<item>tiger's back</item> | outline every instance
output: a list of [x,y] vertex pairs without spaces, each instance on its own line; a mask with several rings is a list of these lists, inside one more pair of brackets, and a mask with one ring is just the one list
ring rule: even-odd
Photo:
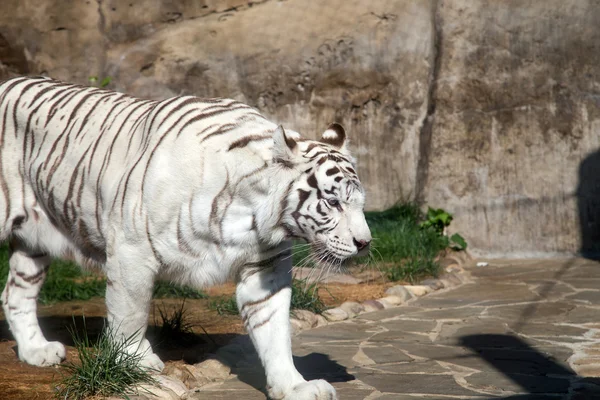
[[[20,235],[54,256],[73,255],[80,263],[105,262],[106,243],[110,220],[113,225],[125,223],[138,230],[142,229],[136,219],[134,211],[144,212],[144,195],[155,203],[170,204],[159,200],[174,194],[165,187],[190,188],[196,176],[187,164],[198,162],[198,171],[205,160],[222,151],[226,158],[229,148],[243,148],[252,140],[270,138],[264,131],[275,127],[250,107],[229,99],[204,100],[193,97],[177,97],[162,101],[144,100],[108,90],[68,84],[45,78],[15,78],[0,85],[0,242],[12,234]],[[260,161],[248,157],[250,171]],[[253,126],[260,136],[245,133]],[[173,184],[173,180],[186,180],[188,184]],[[209,193],[214,190],[209,181],[206,189]],[[36,225],[27,226],[30,220]],[[121,217],[129,220],[120,222]]]

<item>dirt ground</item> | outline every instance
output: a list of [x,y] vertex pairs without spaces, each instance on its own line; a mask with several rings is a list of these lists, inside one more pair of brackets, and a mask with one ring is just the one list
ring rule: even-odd
[[[201,361],[206,355],[215,351],[217,347],[227,344],[233,337],[246,333],[239,316],[220,315],[208,308],[209,299],[194,300],[186,299],[185,304],[186,314],[194,332],[192,339],[183,344],[177,345],[155,346],[155,351],[167,364],[179,362],[194,363]],[[61,368],[57,366],[44,368],[30,366],[18,360],[15,343],[0,310],[0,399],[5,400],[53,399],[53,388],[61,378]],[[95,298],[88,301],[73,301],[38,307],[38,313],[41,327],[48,340],[58,340],[67,346],[67,360],[77,360],[77,355],[67,328],[74,327],[79,332],[83,332],[84,323],[89,336],[93,338],[101,332],[106,311],[103,298]],[[328,284],[322,285],[319,294],[323,302],[328,306],[338,305],[347,300],[361,301],[383,297],[384,290],[392,284],[375,279],[369,282],[356,285]],[[160,323],[159,307],[165,310],[171,310],[181,307],[182,299],[158,299],[154,301],[149,321],[149,337],[152,343],[152,334]],[[229,295],[233,294],[235,288],[232,283],[206,290],[210,296]]]

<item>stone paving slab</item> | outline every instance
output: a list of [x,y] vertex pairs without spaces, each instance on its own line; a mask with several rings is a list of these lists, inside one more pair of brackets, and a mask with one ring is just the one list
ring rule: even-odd
[[[390,400],[506,399],[515,400],[587,400],[600,399],[600,263],[583,259],[564,260],[490,261],[488,266],[468,268],[475,282],[450,290],[442,290],[414,300],[403,306],[364,314],[351,320],[302,332],[293,339],[296,366],[307,379],[326,378],[337,388],[341,400],[367,399]],[[190,398],[233,399],[266,399],[262,391],[264,381],[257,358],[243,341],[245,358],[232,365],[233,376],[225,382],[202,388]]]

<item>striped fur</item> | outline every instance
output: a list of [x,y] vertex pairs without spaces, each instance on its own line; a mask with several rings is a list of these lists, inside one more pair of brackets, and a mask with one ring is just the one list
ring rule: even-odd
[[321,141],[310,141],[265,119],[255,109],[233,100],[180,97],[159,101],[137,99],[121,93],[63,83],[46,78],[15,78],[0,85],[0,241],[11,240],[10,273],[2,298],[5,314],[19,347],[19,358],[33,365],[53,365],[66,356],[62,344],[46,341],[36,321],[36,299],[52,257],[73,258],[83,266],[98,266],[105,271],[108,281],[106,297],[109,324],[121,335],[128,336],[137,331],[139,339],[129,351],[144,353],[144,365],[158,370],[164,366],[144,337],[154,280],[158,277],[203,288],[237,276],[237,297],[241,313],[266,370],[269,392],[272,398],[335,398],[335,390],[324,381],[306,382],[294,368],[289,343],[290,259],[288,238],[303,238],[313,245],[317,259],[333,267],[367,249],[371,237],[363,215],[364,193],[347,150],[344,128],[334,123],[324,133]]

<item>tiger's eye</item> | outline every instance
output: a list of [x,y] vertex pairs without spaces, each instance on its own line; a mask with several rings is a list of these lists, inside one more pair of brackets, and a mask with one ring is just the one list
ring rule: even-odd
[[327,199],[327,200],[329,204],[330,205],[334,207],[337,207],[339,205],[339,201],[338,200],[334,198],[329,198],[331,199]]

